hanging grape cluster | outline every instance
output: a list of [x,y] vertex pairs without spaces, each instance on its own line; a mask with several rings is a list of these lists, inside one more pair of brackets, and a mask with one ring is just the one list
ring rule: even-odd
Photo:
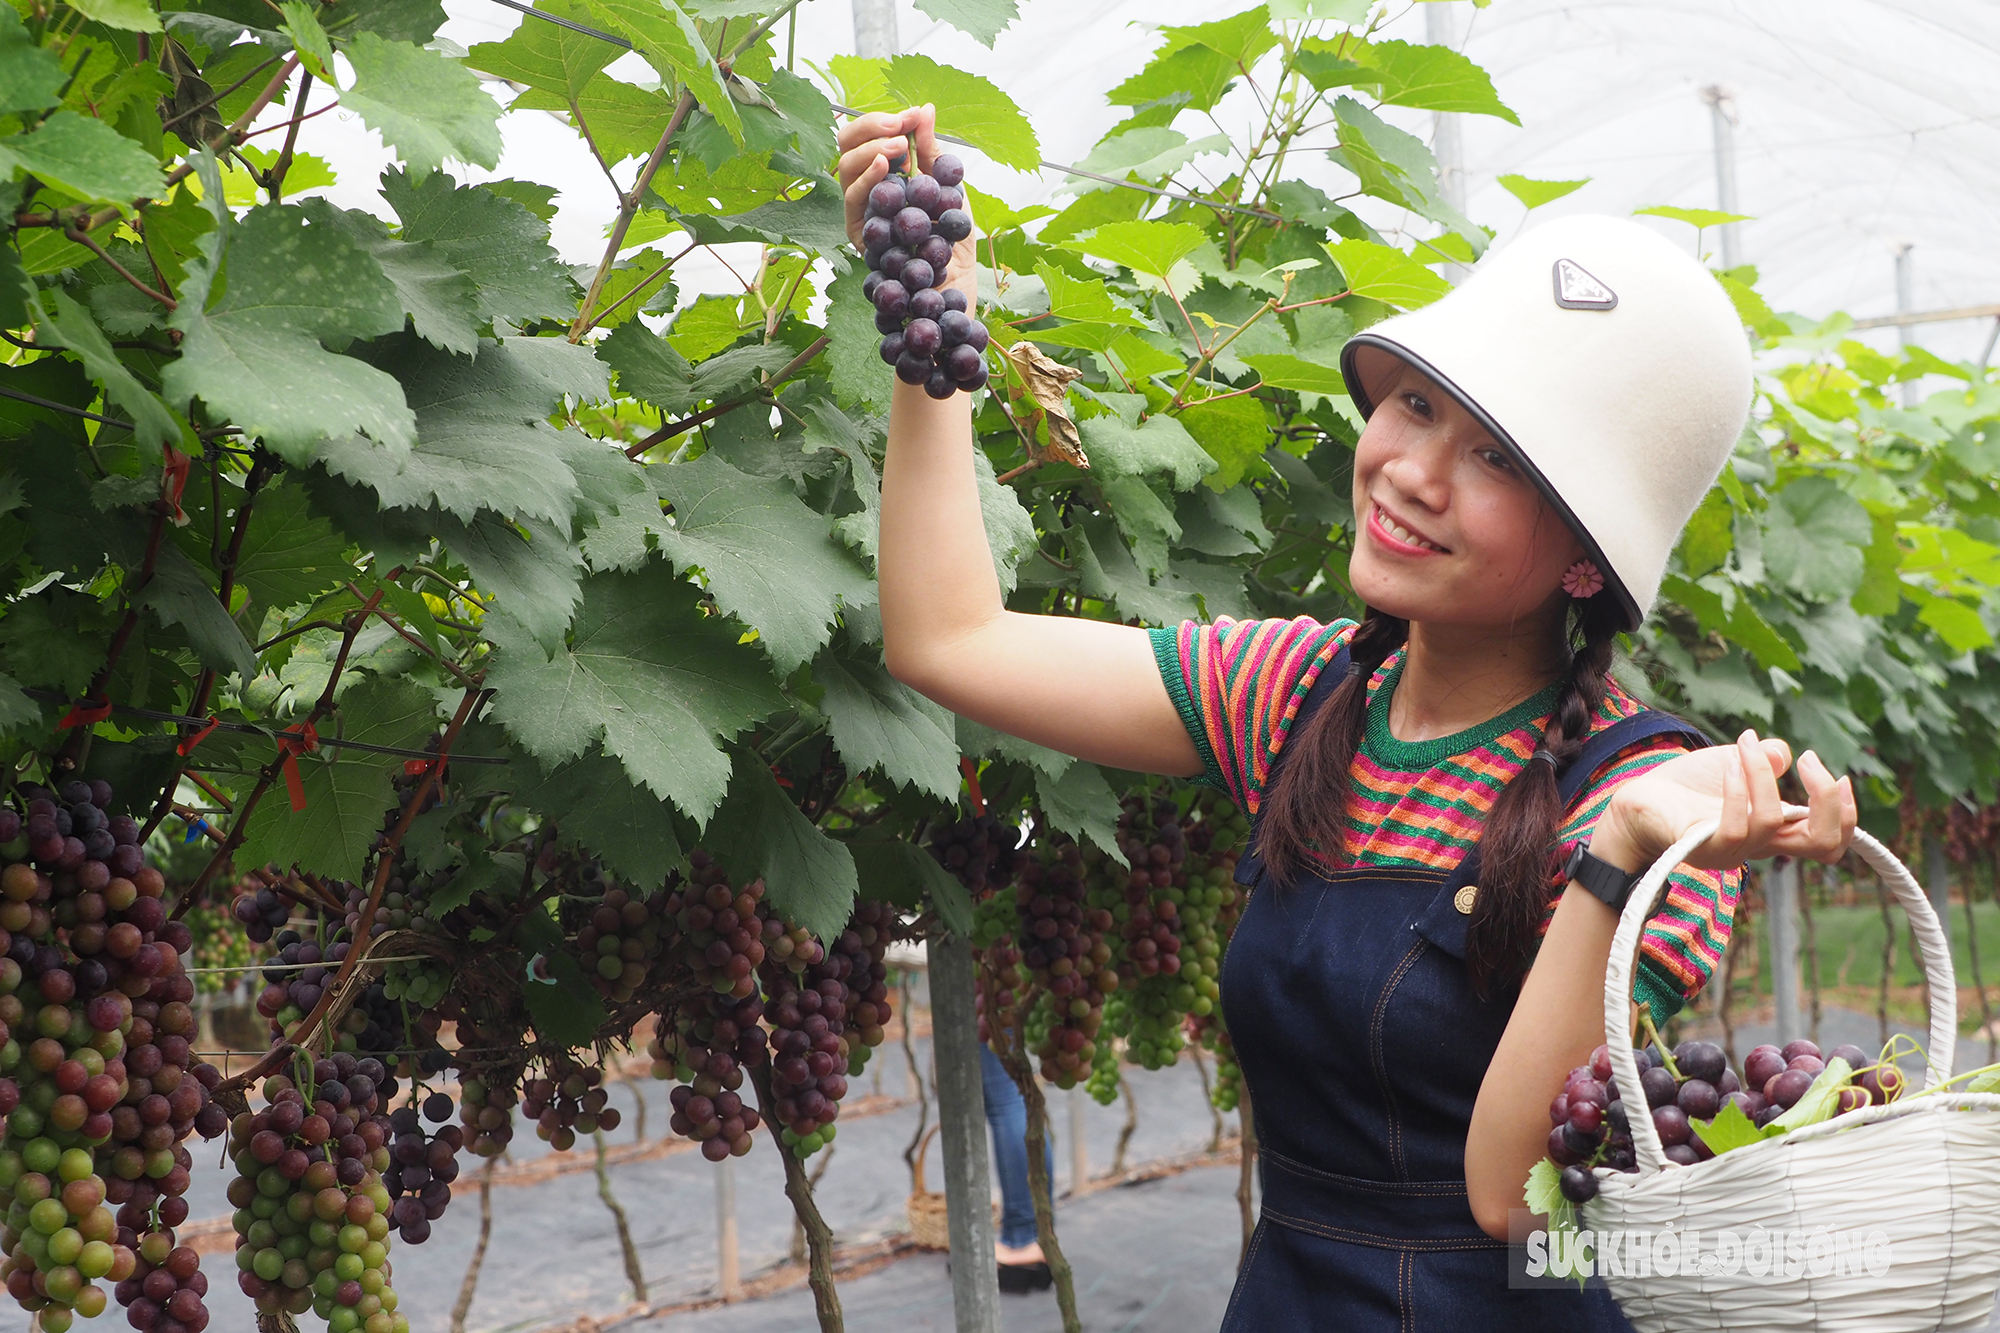
[[1095,1058],[1105,996],[1118,990],[1120,978],[1104,935],[1113,927],[1113,913],[1102,907],[1086,907],[1083,850],[1066,837],[1040,855],[1023,858],[1016,871],[1016,901],[1019,914],[1018,942],[1022,961],[1037,988],[1048,998],[1040,1020],[1024,1026],[1024,1040],[1039,1059],[1043,1078],[1065,1089],[1073,1087]]
[[850,1078],[860,1075],[872,1048],[880,1044],[892,1012],[883,957],[894,931],[894,909],[883,902],[863,901],[829,950],[813,944],[810,958],[802,968],[766,968],[765,979],[771,1025],[773,1107],[785,1144],[801,1157],[811,1156],[834,1137],[834,1124]]
[[961,188],[964,165],[950,153],[936,156],[930,173],[906,177],[893,172],[871,189],[862,230],[862,251],[870,271],[863,282],[863,295],[875,305],[877,329],[884,335],[879,353],[903,382],[924,388],[931,398],[944,399],[959,391],[974,392],[986,385],[988,374],[984,353],[990,340],[987,328],[972,315],[962,290],[942,288],[955,244],[971,235],[972,224]]
[[526,1081],[522,1086],[521,1111],[527,1118],[536,1122],[537,1135],[559,1152],[573,1148],[577,1136],[615,1129],[621,1120],[618,1110],[609,1106],[602,1067],[580,1064],[563,1056],[551,1061],[543,1076]]
[[195,988],[183,965],[194,943],[187,925],[167,920],[164,877],[143,861],[136,821],[107,812],[115,793],[106,782],[70,780],[59,791],[19,787],[23,808],[0,807],[0,1110],[7,1127],[0,1145],[0,1199],[7,1200],[0,1272],[11,1295],[53,1333],[107,1308],[106,1278],[135,1328],[197,1333],[207,1323],[206,1284],[191,1251],[179,1254],[170,1230],[185,1221],[192,1158],[182,1141],[198,1127],[209,1136],[222,1132],[227,1116],[209,1100],[220,1075],[193,1055]]

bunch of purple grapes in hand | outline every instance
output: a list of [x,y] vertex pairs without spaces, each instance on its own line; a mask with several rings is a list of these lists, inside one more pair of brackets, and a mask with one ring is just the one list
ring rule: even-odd
[[871,190],[862,231],[862,250],[870,271],[863,283],[863,292],[874,304],[882,358],[905,383],[922,386],[932,398],[944,400],[957,391],[973,392],[984,386],[989,378],[984,356],[989,340],[987,328],[971,315],[964,293],[943,287],[954,244],[970,235],[972,225],[961,188],[964,166],[953,154],[939,154],[929,173],[905,177],[894,170]]

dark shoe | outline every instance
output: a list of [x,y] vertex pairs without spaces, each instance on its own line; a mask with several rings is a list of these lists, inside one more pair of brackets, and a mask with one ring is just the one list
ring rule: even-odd
[[1045,1260],[1029,1264],[998,1263],[998,1285],[1002,1292],[1012,1294],[1023,1294],[1050,1289],[1053,1282],[1052,1272]]

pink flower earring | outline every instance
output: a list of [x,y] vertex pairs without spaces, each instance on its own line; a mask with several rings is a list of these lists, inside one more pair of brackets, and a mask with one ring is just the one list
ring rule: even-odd
[[1562,589],[1574,599],[1586,599],[1595,595],[1604,588],[1604,577],[1592,560],[1585,559],[1575,563],[1566,570],[1562,579]]

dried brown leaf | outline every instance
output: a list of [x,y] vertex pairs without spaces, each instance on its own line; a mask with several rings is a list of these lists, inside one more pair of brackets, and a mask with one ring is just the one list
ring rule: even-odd
[[1089,466],[1078,429],[1068,411],[1066,391],[1068,384],[1082,374],[1080,370],[1060,363],[1043,353],[1030,341],[1025,339],[1005,349],[1005,354],[1026,386],[1046,424],[1049,442],[1047,452],[1060,461],[1086,470]]

